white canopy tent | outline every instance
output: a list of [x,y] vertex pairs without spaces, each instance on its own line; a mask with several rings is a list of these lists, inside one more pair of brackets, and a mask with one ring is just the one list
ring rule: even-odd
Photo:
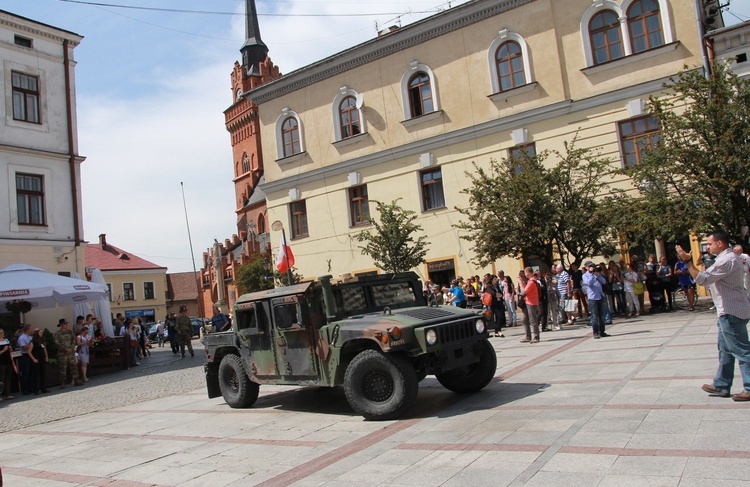
[[80,304],[99,301],[107,299],[108,291],[106,285],[54,274],[33,266],[25,264],[13,264],[0,269],[0,303],[4,303],[16,301],[26,301],[31,303],[32,308],[53,308],[57,306],[73,306]]

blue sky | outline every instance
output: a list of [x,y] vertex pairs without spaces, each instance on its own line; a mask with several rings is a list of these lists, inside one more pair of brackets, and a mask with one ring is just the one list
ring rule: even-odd
[[[201,255],[216,238],[221,241],[236,232],[231,149],[229,136],[224,127],[223,111],[231,105],[230,73],[244,39],[244,0],[102,0],[98,3],[226,13],[204,14],[147,11],[80,4],[58,0],[0,0],[0,9],[85,36],[75,51],[80,153],[87,157],[82,168],[85,239],[94,242],[102,232],[110,243],[176,272],[192,270],[180,182],[183,181],[197,268],[201,266]],[[375,22],[382,28],[396,23],[398,15],[403,26],[448,6],[446,0],[357,0],[257,0],[262,37],[274,62],[286,73],[376,36]],[[750,0],[732,0],[731,13],[724,16],[728,25],[750,18]],[[349,17],[262,16],[266,14],[306,14],[377,13],[382,15]],[[467,0],[450,1],[453,7]]]

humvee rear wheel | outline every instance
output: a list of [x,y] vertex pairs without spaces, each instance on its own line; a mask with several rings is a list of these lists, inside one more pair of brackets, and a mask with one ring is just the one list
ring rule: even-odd
[[497,359],[495,351],[489,341],[485,340],[482,344],[479,362],[472,364],[468,366],[442,373],[436,375],[437,380],[446,388],[454,392],[461,393],[469,393],[478,391],[488,385],[493,378],[496,371],[497,363]]
[[232,354],[225,356],[220,362],[218,374],[220,389],[225,402],[232,408],[243,408],[251,406],[256,402],[259,394],[259,385],[251,381],[245,373],[239,356]]
[[418,389],[418,380],[416,372],[412,364],[405,358],[397,355],[387,356],[373,350],[367,350],[360,353],[351,361],[346,370],[344,380],[344,387],[347,399],[352,408],[368,420],[383,420],[396,419],[406,412],[412,405],[416,397]]

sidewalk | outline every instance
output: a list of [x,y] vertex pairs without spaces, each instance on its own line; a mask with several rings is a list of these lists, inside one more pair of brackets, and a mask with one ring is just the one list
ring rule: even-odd
[[[484,390],[474,395],[457,395],[443,389],[432,376],[422,381],[416,405],[408,417],[392,422],[366,422],[350,410],[341,390],[262,386],[259,402],[249,410],[231,410],[220,398],[208,400],[203,386],[178,394],[0,434],[0,461],[7,486],[107,485],[112,486],[178,485],[183,486],[322,486],[507,486],[750,486],[750,405],[707,396],[699,387],[711,381],[717,366],[715,315],[708,311],[699,313],[677,312],[620,320],[606,330],[612,337],[593,340],[587,327],[578,324],[561,331],[543,333],[540,344],[521,344],[522,328],[505,329],[506,338],[490,339],[499,354],[496,380]],[[741,390],[739,376],[732,392]]]

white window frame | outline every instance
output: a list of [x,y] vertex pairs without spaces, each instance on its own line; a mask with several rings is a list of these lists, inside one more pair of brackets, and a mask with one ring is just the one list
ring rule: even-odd
[[132,301],[133,301],[137,301],[137,297],[135,283],[133,282],[123,282],[122,285],[122,301],[131,301],[131,300],[126,299],[126,295],[125,286],[126,284],[130,284],[132,285],[133,293],[133,297]]
[[[156,289],[154,281],[144,281],[143,284],[143,290],[144,300],[155,300],[156,298]],[[146,284],[150,283],[152,288],[153,293],[153,297],[151,298],[146,297]]]
[[[55,182],[50,169],[31,166],[24,166],[16,164],[8,164],[7,180],[9,181],[8,201],[10,213],[10,231],[16,233],[42,233],[51,234],[55,233],[54,220],[54,212],[50,211],[56,207],[53,199]],[[46,224],[44,226],[30,225],[19,225],[18,218],[17,198],[16,173],[22,173],[42,176],[44,183],[45,207],[45,220]]]
[[[581,18],[580,28],[583,44],[586,67],[591,67],[595,66],[590,38],[589,25],[592,18],[603,10],[611,10],[617,15],[620,22],[620,34],[622,39],[624,54],[624,58],[633,55],[628,22],[627,13],[630,6],[635,0],[624,0],[621,4],[611,0],[594,0],[593,4],[588,7]],[[669,5],[667,0],[658,0],[660,12],[660,17],[664,39],[664,45],[671,44],[674,40],[673,30],[669,12]]]
[[[46,71],[36,66],[27,65],[15,63],[11,61],[5,61],[3,67],[4,79],[7,80],[5,99],[6,110],[5,125],[43,133],[49,133],[50,129],[50,125],[48,119],[48,109],[46,95],[47,91],[46,84]],[[39,123],[32,123],[13,119],[13,102],[11,82],[13,70],[17,72],[38,78],[39,98],[39,115],[40,119]]]
[[340,111],[339,112],[340,105],[345,98],[351,96],[358,100],[362,99],[362,95],[347,86],[343,86],[332,102],[332,112],[335,140],[336,142],[350,139],[363,135],[367,133],[367,129],[363,111],[361,107],[356,109],[359,115],[360,129],[360,133],[356,135],[351,136],[344,139],[341,132]]
[[[534,80],[527,43],[520,34],[503,29],[490,45],[488,52],[488,65],[489,65],[492,94],[496,94],[501,92],[501,87],[497,68],[496,57],[497,51],[501,45],[508,41],[514,41],[520,46],[522,53],[522,58],[524,70],[525,85],[532,84]],[[516,86],[514,89],[520,88]]]
[[[277,118],[275,125],[276,144],[277,154],[277,161],[282,162],[290,162],[301,158],[306,155],[305,141],[303,124],[299,115],[294,111],[288,108],[284,108],[281,113]],[[296,154],[288,156],[284,155],[283,137],[282,126],[284,121],[290,117],[294,117],[298,125],[300,148],[300,152]]]
[[[403,110],[404,121],[421,118],[440,113],[441,109],[438,93],[437,80],[432,70],[426,65],[422,64],[415,60],[410,63],[409,67],[402,76],[401,83],[402,106]],[[430,78],[430,85],[433,104],[433,111],[416,117],[411,117],[411,107],[409,93],[409,81],[413,75],[418,72],[424,72]]]

